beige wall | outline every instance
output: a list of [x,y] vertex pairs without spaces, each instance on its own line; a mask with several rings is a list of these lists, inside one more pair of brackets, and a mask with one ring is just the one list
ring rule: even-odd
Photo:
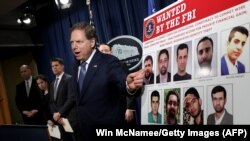
[[9,102],[9,108],[11,112],[12,122],[13,123],[22,123],[22,118],[16,106],[15,100],[16,90],[16,86],[19,82],[23,81],[22,80],[19,73],[19,67],[23,64],[27,64],[31,66],[34,75],[38,74],[37,73],[37,66],[35,62],[31,53],[29,53],[9,59],[2,62],[2,67],[6,89]]

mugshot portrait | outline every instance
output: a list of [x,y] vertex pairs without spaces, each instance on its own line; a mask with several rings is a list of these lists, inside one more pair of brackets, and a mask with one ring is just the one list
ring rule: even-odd
[[182,95],[183,101],[183,124],[186,125],[204,125],[204,103],[204,87],[202,86],[198,86],[194,87],[187,87],[183,88],[183,97]]
[[211,85],[207,86],[207,116],[208,114],[207,120],[207,124],[210,125],[233,125],[233,89],[232,84],[219,84],[217,85]]
[[174,46],[173,61],[173,81],[191,80],[192,76],[192,41],[187,41],[189,42],[182,43]]
[[241,25],[230,28],[221,32],[221,56],[220,60],[221,64],[221,75],[227,75],[243,73],[249,72],[249,45],[249,24],[244,24],[246,25]]
[[197,39],[195,39],[194,44],[194,50],[195,48],[194,55],[195,60],[194,63],[194,70],[195,78],[197,78],[212,77],[217,76],[217,54],[218,44],[217,37],[217,33],[216,33],[208,35],[204,36],[203,36]]
[[151,124],[162,124],[163,119],[162,121],[163,116],[162,115],[163,99],[164,99],[162,95],[162,90],[155,90],[151,91],[147,91],[149,92],[148,95],[148,123]]
[[149,55],[145,55],[143,61],[144,59],[143,64],[143,66],[145,69],[144,83],[145,85],[154,84],[155,82],[155,68],[157,61],[154,61],[156,60],[152,57],[156,54],[147,54]]
[[174,88],[172,89],[164,89],[164,124],[167,125],[176,125],[180,124],[180,97],[181,89],[179,88]]
[[171,74],[171,66],[172,58],[171,60],[172,48],[170,47],[166,48],[164,48],[158,51],[157,52],[157,70],[156,83],[162,83],[171,82],[172,79],[170,78],[172,77]]

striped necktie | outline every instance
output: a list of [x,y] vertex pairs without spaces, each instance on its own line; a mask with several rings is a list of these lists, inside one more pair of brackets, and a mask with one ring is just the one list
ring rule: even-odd
[[57,95],[57,91],[59,78],[56,78],[54,85],[54,100],[56,100]]
[[26,88],[27,96],[29,96],[30,89],[29,82],[30,81],[26,81]]

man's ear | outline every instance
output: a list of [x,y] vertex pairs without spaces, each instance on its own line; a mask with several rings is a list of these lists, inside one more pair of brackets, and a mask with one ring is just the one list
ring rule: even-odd
[[91,45],[91,48],[94,49],[95,48],[96,40],[95,39],[91,39],[90,41]]
[[199,100],[200,105],[202,105],[202,101],[200,97]]

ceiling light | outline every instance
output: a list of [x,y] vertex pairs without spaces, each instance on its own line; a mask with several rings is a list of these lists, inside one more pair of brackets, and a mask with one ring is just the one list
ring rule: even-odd
[[17,19],[17,23],[23,25],[27,25],[32,26],[30,25],[35,26],[36,25],[35,18],[35,17],[32,11],[31,10],[27,10],[27,9],[26,7],[22,15]]
[[28,24],[32,23],[31,22],[31,18],[30,17],[26,17],[28,18],[23,19],[23,23]]
[[18,24],[22,24],[22,22],[20,18],[18,18],[17,21]]
[[59,1],[63,4],[68,4],[69,2],[69,0],[61,0]]
[[55,2],[58,8],[61,9],[66,9],[70,7],[72,3],[72,0],[55,0]]

